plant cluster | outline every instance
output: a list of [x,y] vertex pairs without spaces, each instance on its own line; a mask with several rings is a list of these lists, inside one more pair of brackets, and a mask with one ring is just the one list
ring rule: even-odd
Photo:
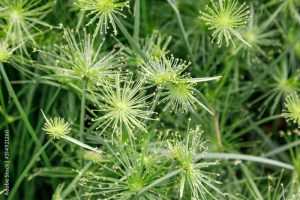
[[[9,160],[9,187],[0,187],[0,199],[46,199],[59,200],[63,199],[150,200],[208,200],[213,199],[252,200],[296,200],[300,198],[300,67],[300,3],[296,0],[150,0],[0,0],[0,128],[10,133]],[[8,154],[5,149],[5,160]]]

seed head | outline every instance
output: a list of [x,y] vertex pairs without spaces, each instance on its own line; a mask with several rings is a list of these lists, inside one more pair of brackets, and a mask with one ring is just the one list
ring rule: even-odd
[[10,57],[12,53],[10,49],[9,48],[8,44],[6,42],[2,42],[1,44],[0,42],[0,62],[5,63],[3,62],[7,62]]
[[93,151],[84,151],[82,156],[83,156],[84,159],[90,161],[94,162],[95,163],[101,162],[102,161],[102,157],[101,154],[98,153]]
[[124,17],[126,17],[122,12],[123,8],[125,7],[129,7],[129,1],[121,2],[117,0],[78,0],[78,2],[74,4],[80,7],[83,11],[87,11],[90,13],[87,15],[93,15],[92,19],[88,22],[87,26],[98,20],[97,26],[95,32],[96,34],[100,29],[100,34],[106,33],[109,28],[109,23],[113,27],[113,31],[116,36],[117,32],[117,29],[114,21],[114,17],[113,17],[115,14],[120,15]]
[[43,129],[46,133],[47,134],[54,139],[59,139],[64,136],[68,134],[69,134],[70,130],[71,130],[70,126],[71,125],[62,118],[58,117],[53,117],[55,118],[46,119],[46,123],[44,125]]
[[194,96],[193,87],[193,83],[189,83],[186,81],[182,80],[178,80],[177,83],[168,86],[166,91],[163,93],[164,99],[163,97],[162,102],[167,102],[165,109],[171,109],[171,111],[175,110],[176,111],[180,110],[187,111],[195,111],[197,107],[197,104],[201,104]]
[[153,84],[157,86],[166,86],[174,82],[179,78],[181,74],[181,73],[191,64],[184,61],[177,59],[173,57],[169,58],[167,58],[164,56],[159,59],[160,60],[154,59],[150,59],[149,63],[141,65],[142,69],[143,69],[142,74],[145,74],[148,82]]
[[135,128],[142,129],[140,130],[146,131],[145,127],[144,120],[150,120],[149,116],[152,112],[147,110],[149,104],[145,101],[151,96],[145,96],[145,91],[142,86],[145,80],[142,79],[137,81],[133,84],[132,77],[121,80],[120,75],[116,75],[115,82],[114,84],[107,84],[105,87],[101,88],[100,95],[99,110],[95,110],[103,113],[104,115],[95,120],[103,122],[99,127],[103,127],[103,131],[112,124],[113,129],[116,134],[122,135],[122,129],[125,128],[131,137],[132,136],[134,138],[133,132]]
[[237,0],[218,0],[218,4],[213,0],[211,0],[212,7],[206,6],[206,12],[200,11],[200,19],[204,20],[209,29],[213,30],[212,37],[213,42],[216,38],[218,46],[222,46],[224,39],[227,46],[229,46],[230,41],[235,47],[235,44],[233,40],[232,35],[236,37],[243,42],[249,46],[250,46],[241,36],[237,29],[245,25],[249,17],[249,13],[248,6],[245,5],[245,3],[239,6]]
[[285,104],[285,108],[283,111],[283,115],[286,119],[287,121],[291,121],[294,123],[298,124],[299,128],[300,126],[300,98],[298,94],[297,93],[293,93],[286,97]]
[[84,28],[83,34],[68,29],[64,29],[64,40],[62,45],[57,47],[57,52],[52,53],[44,52],[46,54],[51,55],[47,57],[50,57],[57,66],[56,71],[61,74],[66,76],[71,75],[78,77],[80,79],[84,79],[88,80],[89,84],[93,86],[93,85],[102,84],[102,81],[111,77],[115,74],[115,69],[117,69],[122,65],[122,61],[119,56],[115,49],[109,52],[103,52],[103,48],[104,40],[99,44],[94,41],[91,37],[91,35],[87,33]]

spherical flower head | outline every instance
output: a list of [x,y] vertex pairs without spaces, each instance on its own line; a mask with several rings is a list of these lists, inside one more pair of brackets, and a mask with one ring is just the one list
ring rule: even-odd
[[169,58],[168,58],[164,56],[159,59],[152,58],[146,65],[145,63],[141,65],[142,69],[143,69],[142,74],[145,74],[148,82],[156,86],[166,86],[176,81],[178,77],[180,77],[181,73],[191,64],[189,63],[173,57]]
[[283,116],[288,120],[286,121],[292,121],[294,123],[298,124],[299,128],[300,126],[300,98],[298,94],[294,93],[288,96],[287,97],[285,101],[285,108],[283,112]]
[[114,15],[117,14],[126,17],[122,12],[123,8],[125,7],[129,7],[129,1],[121,2],[117,0],[78,0],[78,2],[74,4],[79,7],[84,11],[88,11],[89,15],[93,15],[92,19],[91,19],[87,25],[87,26],[98,20],[97,26],[95,32],[96,34],[100,29],[100,34],[107,33],[108,28],[110,23],[113,28],[114,33],[116,36],[117,32],[117,29],[114,20]]
[[83,80],[87,80],[89,85],[87,85],[91,88],[98,84],[102,84],[102,81],[105,79],[113,78],[116,70],[123,64],[124,60],[120,56],[119,51],[114,49],[109,52],[104,52],[102,47],[105,41],[104,39],[99,43],[95,42],[96,40],[92,39],[92,37],[84,28],[83,33],[75,31],[68,29],[63,29],[64,33],[63,37],[64,41],[63,41],[62,45],[56,46],[58,50],[53,53],[44,52],[51,60],[57,67],[56,73],[60,73],[66,77],[71,76],[75,76]]
[[84,151],[82,157],[86,160],[91,161],[95,163],[98,163],[102,161],[103,159],[102,160],[102,155],[96,152],[92,151]]
[[193,112],[198,109],[197,108],[198,105],[204,108],[208,111],[211,112],[195,97],[194,90],[197,90],[193,87],[195,83],[191,83],[186,80],[182,79],[178,79],[175,83],[168,86],[167,85],[166,92],[165,90],[162,94],[163,98],[161,101],[163,103],[167,102],[167,103],[164,110],[168,110],[177,112],[178,111],[186,112],[188,111]]
[[47,134],[54,139],[59,139],[68,134],[69,134],[70,130],[71,130],[70,126],[71,125],[62,118],[58,117],[54,117],[54,118],[47,119],[46,123],[44,125],[43,129],[46,133]]
[[121,76],[117,75],[114,84],[106,84],[106,86],[100,89],[101,93],[99,101],[99,110],[95,110],[103,113],[104,115],[95,120],[103,122],[98,128],[102,127],[103,131],[110,125],[112,125],[114,133],[117,133],[121,138],[123,129],[126,129],[129,136],[135,138],[133,134],[134,130],[138,129],[142,130],[146,132],[144,120],[150,120],[150,114],[154,112],[148,111],[148,106],[147,100],[150,96],[145,96],[145,91],[143,87],[144,79],[139,80],[134,83],[132,80],[132,77],[121,80]]
[[0,43],[0,62],[4,63],[7,62],[11,55],[11,52],[7,43],[3,42],[4,43]]
[[219,0],[217,4],[214,0],[211,0],[212,7],[206,6],[206,12],[200,11],[200,19],[204,20],[209,29],[213,30],[212,37],[212,41],[217,40],[217,45],[222,46],[224,39],[227,46],[229,46],[230,41],[235,46],[232,35],[234,36],[246,44],[250,46],[241,36],[237,29],[243,26],[247,23],[249,16],[249,10],[245,3],[239,6],[237,0]]

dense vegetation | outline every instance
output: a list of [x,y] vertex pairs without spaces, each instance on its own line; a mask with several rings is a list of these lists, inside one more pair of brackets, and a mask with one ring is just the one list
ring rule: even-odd
[[55,200],[66,199],[130,199],[144,200],[167,199],[198,200],[202,199],[263,200],[300,200],[300,130],[300,0],[70,0],[0,0],[0,82],[1,178],[0,199],[18,200],[49,199]]

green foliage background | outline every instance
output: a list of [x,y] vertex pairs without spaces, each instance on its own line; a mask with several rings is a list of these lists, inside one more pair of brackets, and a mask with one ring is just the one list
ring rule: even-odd
[[[52,2],[48,13],[41,13],[35,17],[42,18],[51,28],[37,24],[37,28],[27,25],[36,43],[25,37],[24,44],[13,52],[8,62],[1,63],[0,118],[1,142],[4,137],[4,130],[10,130],[10,192],[14,194],[9,199],[61,199],[90,199],[104,199],[105,195],[81,196],[91,191],[80,186],[84,179],[76,180],[79,172],[85,168],[84,172],[97,173],[105,166],[112,169],[117,161],[112,152],[119,152],[122,159],[132,159],[138,161],[136,153],[147,147],[146,155],[153,155],[153,170],[158,172],[146,183],[150,184],[178,168],[165,163],[163,158],[152,152],[150,147],[156,148],[156,142],[165,148],[168,142],[186,136],[187,129],[201,126],[208,151],[198,163],[219,161],[219,163],[202,170],[220,175],[214,179],[222,183],[215,185],[225,196],[208,187],[212,195],[205,194],[207,199],[260,199],[277,200],[282,199],[295,200],[300,199],[299,175],[300,171],[299,142],[299,125],[285,121],[282,115],[285,97],[300,90],[300,0],[245,0],[250,10],[250,23],[237,29],[252,48],[234,37],[235,45],[219,46],[211,41],[211,32],[200,17],[199,11],[205,11],[205,6],[212,4],[207,0],[133,0],[129,2],[130,8],[121,11],[127,18],[117,15],[122,26],[141,47],[155,33],[161,38],[172,37],[167,49],[168,55],[192,62],[186,71],[193,77],[206,77],[223,76],[218,81],[202,82],[195,85],[197,98],[213,112],[213,116],[200,107],[193,112],[172,112],[164,111],[164,105],[158,104],[155,111],[159,120],[148,122],[147,133],[140,133],[138,139],[134,140],[135,151],[122,149],[127,140],[122,138],[112,151],[105,145],[112,135],[111,129],[99,137],[100,131],[89,127],[95,127],[92,110],[96,107],[88,98],[85,106],[86,114],[84,118],[85,135],[80,134],[80,120],[82,93],[80,81],[71,82],[67,79],[55,77],[50,70],[45,69],[45,65],[54,65],[55,61],[41,52],[52,52],[63,40],[63,30],[61,26],[82,32],[85,27],[88,33],[93,34],[97,23],[85,26],[92,17],[78,8],[72,0],[58,0]],[[51,140],[42,129],[45,119],[41,113],[41,109],[49,116],[61,116],[71,124],[72,131],[70,135],[106,152],[99,164],[82,160],[82,154],[79,146],[64,140]],[[117,25],[118,34],[113,36],[111,27],[105,36],[97,35],[95,44],[101,44],[101,38],[106,37],[102,48],[106,53],[116,48],[125,48],[122,55],[123,69],[136,73],[140,71],[139,64],[141,58],[124,31]],[[111,199],[154,199],[179,199],[180,175],[157,186],[153,195],[148,197],[130,196],[110,196]],[[0,40],[5,40],[8,23],[4,13],[0,13]],[[181,199],[192,199],[188,185]],[[2,183],[0,199],[7,199]],[[50,2],[46,0],[41,0],[34,8]],[[159,45],[147,50],[156,53],[156,48],[160,49]],[[6,0],[0,0],[0,6],[5,7]],[[1,144],[1,160],[5,154]],[[1,177],[5,170],[1,162]],[[148,186],[142,185],[139,192]],[[156,91],[150,88],[148,93]],[[107,177],[115,177],[108,173]],[[6,74],[9,82],[5,81]]]

